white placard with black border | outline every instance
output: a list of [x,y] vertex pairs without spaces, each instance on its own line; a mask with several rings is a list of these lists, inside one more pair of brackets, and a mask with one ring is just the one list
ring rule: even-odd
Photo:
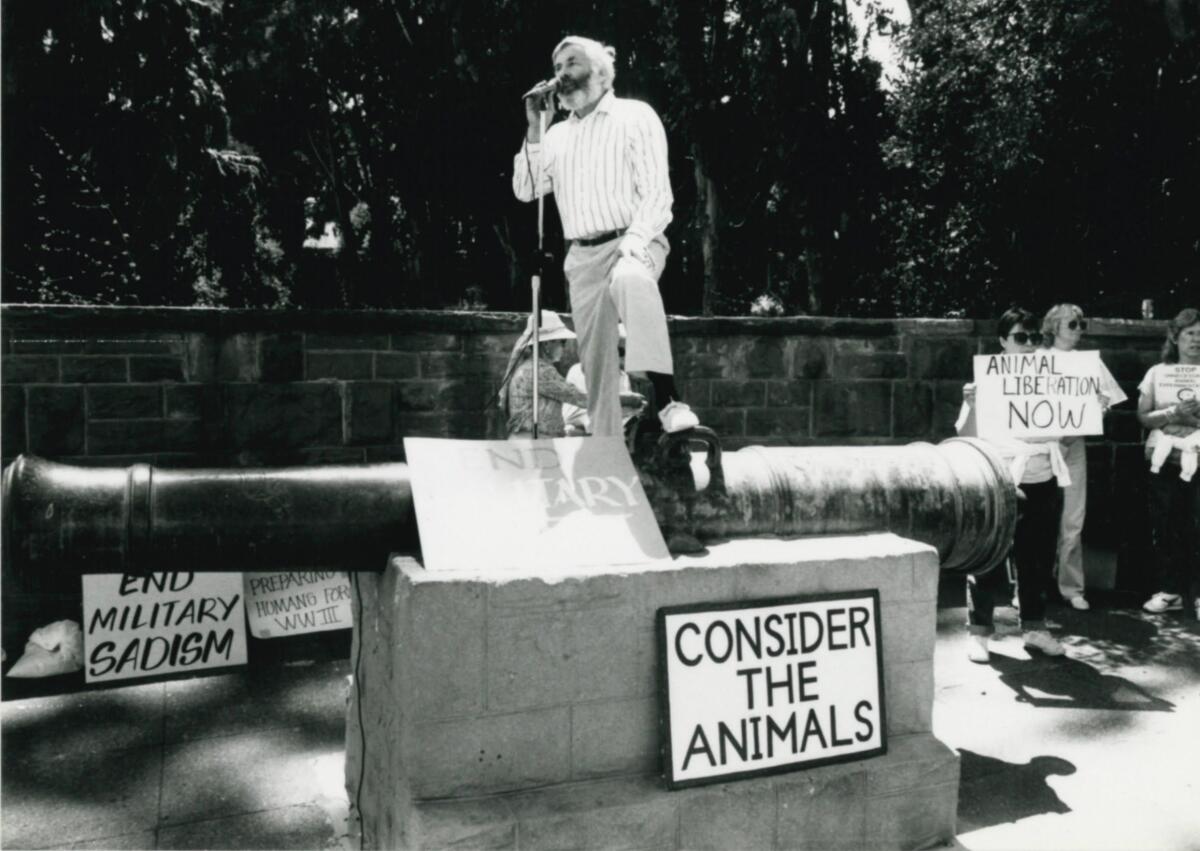
[[663,607],[657,613],[661,682],[660,694],[664,775],[668,788],[673,789],[799,770],[829,764],[863,759],[887,753],[879,593],[873,589],[736,602]]
[[1101,378],[1105,370],[1097,351],[1041,350],[1029,353],[1010,353],[973,356],[978,436],[985,438],[1046,438],[1103,434],[1103,408],[1098,394],[1105,388]]

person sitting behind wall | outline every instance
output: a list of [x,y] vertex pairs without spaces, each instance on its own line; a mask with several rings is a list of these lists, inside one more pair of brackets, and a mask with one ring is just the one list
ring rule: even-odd
[[[564,403],[586,408],[588,395],[565,381],[554,364],[562,357],[566,341],[575,339],[576,335],[563,322],[560,316],[552,311],[542,311],[539,333],[538,394],[538,438],[566,437],[563,410]],[[500,408],[506,418],[506,430],[509,437],[533,437],[533,385],[534,365],[532,361],[532,316],[525,328],[511,352],[499,393]],[[639,393],[623,392],[619,395],[622,407],[640,408],[645,400]]]
[[[586,408],[566,402],[563,405],[563,417],[568,436],[582,436],[590,433],[588,413]],[[619,389],[621,393],[632,393],[632,383],[624,367],[625,345],[625,331],[623,323],[618,325],[619,343]],[[583,393],[587,393],[586,378],[581,361],[569,367],[566,377],[567,382]],[[630,422],[641,412],[641,408],[622,406],[622,425],[627,431]]]

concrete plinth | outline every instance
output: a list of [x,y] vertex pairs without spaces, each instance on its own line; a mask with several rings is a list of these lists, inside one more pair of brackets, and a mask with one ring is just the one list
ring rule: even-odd
[[[629,847],[676,848],[916,848],[952,839],[959,781],[957,756],[930,735],[938,562],[934,549],[887,533],[854,537],[734,541],[713,546],[707,554],[659,565],[549,573],[430,572],[410,559],[397,558],[379,575],[360,574],[353,657],[359,673],[348,714],[346,770],[349,799],[361,812],[364,848],[596,848]],[[872,759],[673,792],[666,791],[659,769],[658,664],[653,614],[662,606],[868,589],[880,589],[889,753]]]

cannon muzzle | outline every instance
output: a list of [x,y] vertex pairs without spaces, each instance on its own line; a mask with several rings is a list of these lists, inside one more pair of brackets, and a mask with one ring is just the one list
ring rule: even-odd
[[[692,493],[674,482],[670,464],[660,462],[641,478],[662,525],[687,530],[701,539],[761,536],[836,535],[889,531],[936,547],[943,569],[967,573],[984,573],[1003,560],[1012,542],[1017,513],[1017,494],[1006,465],[988,443],[972,438],[951,438],[939,444],[915,443],[903,446],[821,447],[750,447],[721,455],[719,443],[706,439],[709,485]],[[695,438],[680,437],[678,442],[696,444]]]
[[[268,469],[159,469],[141,463],[128,468],[87,468],[20,455],[3,473],[5,564],[20,576],[167,571],[382,570],[390,552],[416,552],[418,541],[408,469],[404,463]],[[1004,464],[984,442],[954,438],[941,443],[875,447],[751,447],[722,456],[714,434],[709,442],[707,482],[698,483],[687,463],[642,469],[643,484],[660,523],[706,540],[767,535],[792,536],[891,531],[936,547],[944,569],[978,574],[1001,562],[1009,548],[1016,520],[1016,492]],[[687,437],[675,444],[687,456]]]

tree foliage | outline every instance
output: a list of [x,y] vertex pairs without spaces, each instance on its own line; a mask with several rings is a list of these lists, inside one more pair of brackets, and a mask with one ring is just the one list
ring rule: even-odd
[[888,199],[888,218],[895,259],[890,271],[898,312],[987,314],[1012,301],[1042,306],[1049,300],[1079,302],[1102,314],[1135,315],[1141,298],[1156,297],[1167,307],[1194,298],[1200,278],[1200,89],[1198,45],[1193,33],[1172,31],[1159,7],[1111,0],[990,0],[987,4],[950,0],[923,3],[902,44],[911,67],[892,104],[899,128],[887,147],[888,162],[902,177],[901,189]]
[[[895,28],[879,0],[613,0],[563,4],[545,0],[103,0],[4,4],[4,298],[11,300],[250,305],[524,308],[536,239],[534,208],[513,200],[508,181],[524,123],[518,95],[550,72],[550,48],[567,32],[588,34],[617,46],[617,93],[654,104],[667,126],[676,203],[663,295],[671,312],[745,313],[756,300],[796,312],[866,315],[988,313],[1013,300],[1075,299],[1095,310],[1128,313],[1142,297],[1181,300],[1196,285],[1200,186],[1197,1],[922,0],[902,40],[908,75],[889,93],[849,13],[861,3],[870,29]],[[546,281],[550,305],[566,308],[563,284],[553,267]],[[546,216],[548,246],[562,245],[556,214]],[[315,242],[328,221],[336,224],[337,246]]]

